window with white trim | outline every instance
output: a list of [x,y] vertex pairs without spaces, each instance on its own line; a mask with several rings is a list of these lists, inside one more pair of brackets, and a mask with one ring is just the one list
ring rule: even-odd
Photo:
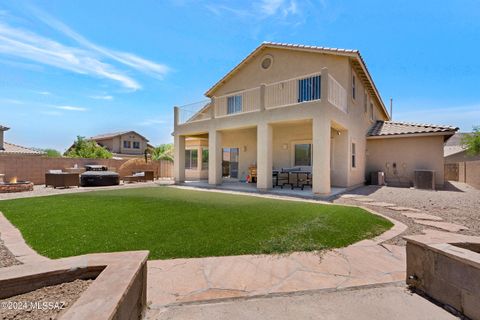
[[300,144],[295,144],[294,147],[294,166],[311,166],[312,162],[312,145],[307,143],[304,143]]
[[298,102],[310,101],[315,100],[319,100],[321,97],[321,76],[320,75],[298,80]]
[[355,101],[356,97],[356,78],[354,74],[352,76],[352,97]]
[[351,145],[351,166],[352,168],[356,168],[357,163],[356,162],[356,145],[357,144],[353,143]]
[[198,150],[196,149],[192,149],[190,150],[185,150],[185,169],[197,169],[198,163],[197,161],[198,157]]
[[227,97],[227,114],[231,114],[238,113],[242,111],[242,96],[240,95],[234,95],[236,96],[231,96]]
[[364,102],[363,100],[364,108],[364,112],[365,114],[368,113],[368,96],[366,90],[364,93]]

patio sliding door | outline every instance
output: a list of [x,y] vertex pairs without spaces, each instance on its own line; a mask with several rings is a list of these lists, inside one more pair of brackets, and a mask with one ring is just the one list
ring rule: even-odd
[[222,176],[224,177],[237,179],[238,177],[239,165],[239,148],[223,148],[222,153]]

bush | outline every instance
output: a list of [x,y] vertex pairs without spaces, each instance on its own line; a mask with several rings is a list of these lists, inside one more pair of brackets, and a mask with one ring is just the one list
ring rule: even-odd
[[480,126],[477,126],[473,128],[473,132],[464,136],[462,140],[462,144],[466,149],[468,154],[472,155],[476,155],[480,154]]
[[169,143],[171,144],[162,144],[152,150],[151,156],[152,160],[166,160],[173,161],[174,157],[174,148],[173,144]]
[[76,158],[87,158],[108,159],[113,157],[112,153],[105,148],[99,145],[94,141],[85,139],[85,137],[77,136],[77,140],[75,141],[73,146],[63,154],[67,157]]
[[62,155],[58,150],[52,149],[44,149],[43,152],[45,152],[45,156],[55,158],[61,157]]

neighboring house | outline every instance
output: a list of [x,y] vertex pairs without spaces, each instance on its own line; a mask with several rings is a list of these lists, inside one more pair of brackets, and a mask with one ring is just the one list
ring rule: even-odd
[[480,160],[480,155],[471,155],[467,154],[466,148],[462,144],[462,139],[467,133],[457,133],[447,141],[444,146],[444,159],[445,163],[454,163],[470,161],[476,161]]
[[4,139],[4,132],[10,129],[11,128],[5,127],[0,125],[0,156],[15,155],[36,156],[40,156],[44,155],[44,152],[30,148],[25,147],[10,143],[6,142]]
[[195,162],[189,151],[196,138],[208,144],[208,182],[213,185],[221,184],[225,178],[243,181],[254,167],[257,175],[257,189],[268,189],[272,187],[272,169],[299,167],[312,170],[312,191],[316,194],[330,194],[332,186],[351,187],[364,184],[371,171],[384,171],[390,184],[411,185],[415,169],[436,170],[436,184],[443,185],[443,143],[458,130],[452,127],[392,122],[359,51],[287,44],[263,43],[205,93],[211,99],[210,103],[200,105],[196,113],[188,113],[186,108],[176,107],[174,126],[175,156],[175,179],[179,182],[189,178],[186,163]]
[[143,156],[146,149],[152,148],[154,147],[147,143],[150,141],[143,136],[134,131],[122,131],[124,132],[119,132],[103,134],[94,136],[89,139],[96,141],[99,145],[104,147],[114,154],[114,156],[119,157],[134,157]]

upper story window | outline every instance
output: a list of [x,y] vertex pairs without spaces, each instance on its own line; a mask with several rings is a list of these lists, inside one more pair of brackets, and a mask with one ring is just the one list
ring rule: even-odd
[[232,114],[237,113],[242,111],[242,96],[240,95],[234,95],[236,96],[231,96],[227,98],[227,114]]
[[356,99],[356,79],[355,75],[352,75],[352,98],[355,99]]
[[127,140],[124,140],[123,143],[123,147],[126,148],[131,148],[131,141]]
[[321,76],[320,75],[298,80],[298,86],[299,90],[298,97],[298,102],[311,101],[320,99],[321,95]]
[[372,102],[370,104],[370,120],[372,120],[373,122],[374,118],[374,106]]
[[368,111],[368,96],[366,90],[364,93],[364,102],[363,100],[364,108],[364,113],[366,114]]
[[138,141],[133,141],[133,148],[136,149],[140,149],[140,142]]

